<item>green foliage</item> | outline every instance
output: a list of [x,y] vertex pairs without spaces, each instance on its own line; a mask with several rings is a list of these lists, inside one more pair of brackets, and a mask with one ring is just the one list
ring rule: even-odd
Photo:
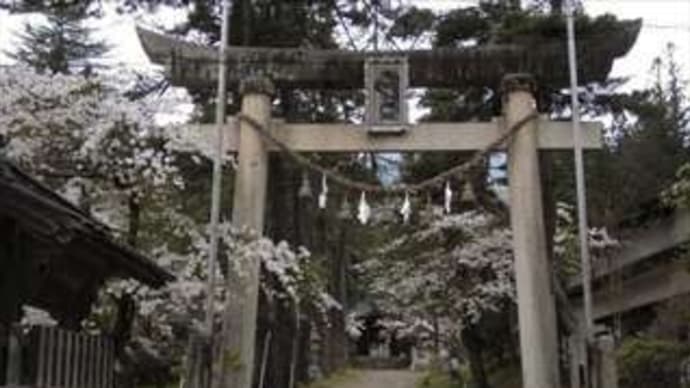
[[241,357],[239,351],[235,351],[225,350],[223,353],[223,358],[226,365],[229,369],[233,371],[237,371],[242,369]]
[[[443,15],[436,26],[436,37],[434,45],[438,47],[455,47],[466,43],[475,42],[479,44],[494,43],[541,43],[545,40],[562,42],[566,36],[565,19],[561,13],[545,13],[542,7],[521,8],[505,2],[481,2],[478,6],[455,9]],[[618,28],[620,23],[615,16],[608,14],[594,18],[580,12],[576,20],[576,31],[579,37],[585,38],[609,35]]]
[[480,8],[473,7],[454,10],[445,15],[436,28],[436,38],[434,46],[439,47],[454,47],[465,41],[476,39],[480,42],[487,41],[490,35],[491,22],[485,13],[484,14]]
[[[332,12],[335,1],[321,1],[317,2],[309,0],[277,1],[258,1],[236,0],[232,2],[230,30],[230,44],[279,47],[297,47],[307,45],[314,47],[335,48],[333,29],[336,23]],[[219,11],[223,2],[219,0],[120,0],[123,11],[151,8],[163,4],[181,8],[193,5],[186,23],[176,28],[176,33],[185,33],[191,30],[203,33],[214,43],[220,40],[220,19]]]
[[684,163],[678,170],[675,176],[676,180],[668,189],[664,191],[663,196],[664,202],[669,205],[680,208],[686,209],[690,208],[690,163]]
[[[544,13],[544,7],[521,8],[509,1],[482,2],[477,6],[456,9],[440,16],[433,26],[433,47],[457,47],[503,43],[515,43],[537,45],[533,50],[538,50],[540,45],[550,42],[561,44],[566,30],[564,17],[558,13]],[[497,85],[486,85],[481,88],[473,87],[459,88],[451,90],[431,90],[426,92],[419,104],[430,112],[421,120],[430,121],[490,121],[493,117],[501,114],[500,90]],[[464,155],[424,155],[407,158],[403,169],[406,180],[412,181],[434,174],[468,157]],[[578,33],[582,36],[594,38],[600,35],[604,36],[619,28],[621,22],[609,15],[593,18],[580,14],[577,20]],[[490,180],[485,169],[481,169],[473,174],[472,181],[480,205],[493,210],[500,207],[486,187]],[[566,99],[558,90],[548,91],[549,85],[541,85],[543,92],[538,97],[541,110],[554,113],[563,113]],[[558,176],[559,187],[568,187],[563,191],[568,197],[557,198],[574,204],[570,195],[574,186],[568,177],[572,174],[572,162],[567,162],[567,156],[563,163],[563,180]],[[612,39],[612,44],[620,44]]]
[[[562,15],[548,14],[530,11],[524,11],[504,14],[500,27],[495,34],[498,42],[532,41],[537,42],[541,40],[548,39],[555,41],[563,41],[566,37],[566,30],[565,19]],[[596,17],[590,17],[584,14],[578,14],[575,25],[578,38],[586,39],[592,37],[604,36],[616,30],[619,22],[615,16],[607,14]]]
[[682,343],[689,345],[687,333],[690,327],[690,306],[687,296],[679,296],[665,302],[661,305],[655,308],[655,318],[651,325],[646,331],[655,338]]
[[67,5],[72,5],[79,4],[85,6],[89,6],[94,4],[97,0],[0,0],[0,9],[5,9],[15,13],[23,13],[44,12],[50,9]]
[[[231,26],[232,30],[230,36],[232,41],[246,45],[281,47],[295,47],[307,45],[312,47],[329,48],[335,48],[333,29],[336,23],[332,14],[332,3],[327,1],[317,2],[306,0],[295,0],[290,2],[278,1],[266,1],[260,2],[236,1],[237,10],[233,12]],[[244,8],[251,4],[251,9],[245,12]],[[198,26],[207,29],[208,24]],[[205,31],[219,31],[217,29]]]
[[490,379],[492,383],[492,388],[522,388],[522,376],[520,364],[501,365],[491,373]]
[[419,388],[450,388],[454,386],[451,383],[450,376],[440,371],[435,370],[430,372],[420,380],[417,386]]
[[427,9],[421,9],[414,6],[408,9],[397,18],[395,20],[389,31],[389,35],[403,39],[415,39],[432,29],[437,19],[435,14],[431,11]]
[[[684,84],[671,46],[662,58],[655,59],[652,69],[656,78],[651,88],[614,98],[611,106],[615,119],[608,133],[609,141],[605,150],[590,157],[588,185],[594,224],[615,226],[625,219],[633,226],[644,222],[644,218],[657,212],[660,205],[684,205],[686,170],[678,170],[689,162],[687,143],[688,138],[690,105],[684,90]],[[659,199],[665,190],[665,204]],[[611,190],[611,187],[625,188],[625,190]]]
[[463,388],[467,386],[466,382],[470,380],[471,376],[469,370],[466,368],[461,368],[459,379],[454,380],[450,374],[441,370],[435,368],[427,372],[425,376],[421,378],[417,384],[417,388]]
[[171,383],[164,385],[159,384],[155,385],[141,385],[140,388],[175,388],[179,387],[179,383],[175,382],[176,383]]
[[690,353],[688,346],[669,341],[644,338],[632,338],[624,341],[617,352],[618,364],[621,387],[646,387],[653,386],[673,388],[679,386],[680,378],[680,368],[683,361]]
[[78,70],[88,74],[92,69],[93,65],[90,61],[101,56],[109,49],[105,43],[91,38],[92,30],[84,25],[84,21],[95,14],[90,8],[88,2],[76,2],[64,0],[52,2],[49,6],[40,7],[35,6],[37,10],[44,12],[47,18],[46,23],[26,24],[24,32],[20,34],[20,46],[15,52],[9,53],[13,58],[41,72],[46,71],[67,74]]
[[298,388],[331,388],[336,387],[345,383],[357,380],[358,376],[354,371],[349,369],[345,369],[332,374],[327,378],[316,381],[305,385],[301,384],[298,384]]
[[680,387],[680,377],[687,365],[690,355],[690,344],[687,337],[688,329],[690,325],[690,307],[687,296],[680,296],[665,302],[654,309],[654,320],[649,324],[650,315],[646,317],[644,312],[638,313],[635,319],[644,322],[644,328],[640,336],[624,340],[617,352],[619,374],[621,381],[621,388],[636,387],[665,387],[676,388]]

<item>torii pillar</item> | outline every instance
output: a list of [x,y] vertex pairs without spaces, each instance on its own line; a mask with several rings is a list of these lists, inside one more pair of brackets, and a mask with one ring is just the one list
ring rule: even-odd
[[[545,231],[538,149],[538,120],[532,120],[516,133],[508,147],[508,175],[510,198],[510,215],[513,240],[515,278],[516,282],[523,386],[527,388],[555,388],[560,386],[559,369],[559,359],[555,304],[555,296],[552,283],[552,270],[548,257]],[[528,75],[510,75],[503,80],[504,102],[504,114],[508,128],[537,108],[534,96],[536,85],[532,77]]]
[[[260,260],[252,260],[243,263],[230,263],[228,296],[229,300],[225,314],[225,333],[233,334],[223,338],[224,344],[218,373],[225,379],[218,388],[252,387],[255,359],[256,324],[258,311],[258,300],[260,280]],[[239,138],[238,166],[234,185],[233,224],[261,235],[263,233],[268,169],[268,151],[260,134],[243,121],[240,123]],[[268,127],[271,123],[271,98],[274,93],[274,86],[267,77],[251,77],[244,80],[239,88],[242,98],[242,113]],[[236,272],[238,268],[242,272],[238,276]]]

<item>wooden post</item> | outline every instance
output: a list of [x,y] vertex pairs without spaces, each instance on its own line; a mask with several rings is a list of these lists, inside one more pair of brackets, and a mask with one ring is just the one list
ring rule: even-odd
[[8,331],[8,352],[6,375],[6,381],[9,386],[18,385],[21,383],[22,358],[21,339],[21,327],[17,324],[12,324]]
[[579,339],[576,334],[571,334],[568,338],[569,364],[570,380],[569,380],[571,388],[581,388],[580,375],[580,368],[578,347],[579,343]]
[[599,388],[618,388],[618,377],[616,361],[615,346],[615,342],[613,336],[609,334],[597,338],[595,343],[596,349],[595,348],[596,357],[594,357],[596,364],[589,369],[596,375],[591,379],[595,382],[593,385]]
[[[222,388],[251,388],[254,373],[256,326],[258,303],[260,264],[258,260],[242,264],[241,274],[233,273],[229,274],[228,279],[230,293],[226,321],[225,336],[226,344],[221,357],[227,378]],[[233,224],[239,228],[247,228],[260,235],[263,231],[268,165],[268,152],[259,133],[246,123],[241,122],[238,158],[238,169],[236,173],[233,212]],[[274,90],[270,80],[259,76],[246,79],[241,87],[242,99],[242,112],[263,125],[269,126],[271,119],[271,96]],[[237,268],[231,264],[230,273]]]
[[[511,221],[515,261],[515,273],[517,290],[523,387],[530,388],[555,388],[560,386],[558,362],[559,358],[556,325],[555,300],[551,285],[551,269],[546,249],[545,233],[538,153],[538,127],[535,120],[530,122],[516,134],[508,148]],[[503,84],[505,95],[504,105],[507,128],[537,109],[533,93],[536,85],[530,75],[512,75],[505,78]]]
[[586,338],[584,328],[578,321],[577,331],[571,334],[568,339],[570,376],[570,388],[582,388],[587,387],[587,383],[590,379],[585,374],[584,366],[586,361],[587,352]]

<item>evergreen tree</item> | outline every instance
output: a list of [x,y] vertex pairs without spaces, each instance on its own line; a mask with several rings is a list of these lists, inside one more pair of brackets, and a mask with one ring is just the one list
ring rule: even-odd
[[587,169],[588,177],[589,205],[594,223],[613,228],[620,226],[634,226],[656,216],[664,207],[660,200],[661,193],[673,183],[676,171],[690,160],[687,143],[690,129],[690,109],[679,67],[674,55],[674,48],[670,45],[663,57],[655,59],[652,68],[656,80],[649,89],[622,95],[614,96],[612,107],[615,119],[612,127],[609,131],[609,143],[604,151],[593,156]]
[[20,38],[20,45],[10,56],[40,72],[47,72],[67,74],[78,72],[88,74],[92,72],[94,64],[92,60],[102,56],[109,49],[104,42],[92,38],[93,30],[85,25],[86,19],[96,15],[87,2],[81,2],[66,0],[58,0],[47,4],[26,4],[19,11],[37,11],[45,14],[47,19],[45,23],[26,24],[23,33],[18,34]]

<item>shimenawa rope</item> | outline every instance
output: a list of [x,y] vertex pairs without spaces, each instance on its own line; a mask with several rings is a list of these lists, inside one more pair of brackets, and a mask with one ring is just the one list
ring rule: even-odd
[[353,190],[366,192],[391,194],[418,193],[430,188],[442,186],[451,177],[461,178],[472,169],[480,164],[489,154],[497,149],[514,135],[529,122],[539,117],[539,113],[535,110],[511,126],[508,130],[482,149],[478,151],[466,162],[448,169],[433,177],[415,184],[398,184],[386,186],[357,181],[347,177],[331,169],[322,166],[303,155],[291,149],[272,134],[269,129],[251,117],[241,113],[237,115],[238,120],[244,121],[259,133],[263,138],[286,154],[295,162],[303,167],[322,174],[335,183]]

